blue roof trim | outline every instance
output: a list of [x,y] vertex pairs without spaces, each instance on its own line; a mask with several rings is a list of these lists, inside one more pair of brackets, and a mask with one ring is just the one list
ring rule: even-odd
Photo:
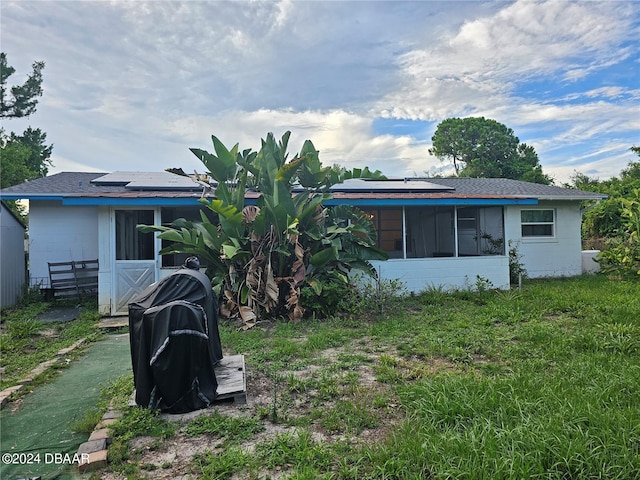
[[538,200],[534,198],[516,198],[504,199],[490,198],[486,199],[472,198],[431,198],[429,199],[355,199],[347,200],[343,199],[339,200],[333,199],[324,202],[325,205],[350,205],[360,207],[390,207],[413,206],[446,205],[538,205]]
[[59,195],[38,195],[26,196],[23,194],[3,194],[0,196],[0,200],[20,200],[24,199],[29,200],[57,201],[62,201],[66,197]]

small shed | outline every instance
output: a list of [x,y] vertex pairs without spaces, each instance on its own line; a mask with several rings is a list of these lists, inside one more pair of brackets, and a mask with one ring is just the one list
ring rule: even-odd
[[26,227],[20,218],[12,212],[4,202],[0,202],[0,307],[3,308],[15,305],[22,295],[24,290],[26,275],[25,235]]

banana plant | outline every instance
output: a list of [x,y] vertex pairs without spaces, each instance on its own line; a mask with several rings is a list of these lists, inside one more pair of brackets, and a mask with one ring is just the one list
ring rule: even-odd
[[[278,142],[271,132],[262,141],[260,151],[239,150],[237,144],[229,150],[217,137],[212,136],[215,154],[196,148],[190,149],[202,162],[212,180],[214,199],[203,198],[199,201],[216,215],[217,223],[212,223],[202,212],[200,222],[175,221],[171,226],[140,226],[140,230],[160,232],[159,237],[172,243],[159,253],[189,253],[200,257],[214,288],[221,298],[220,311],[222,316],[241,319],[244,328],[249,328],[265,317],[279,318],[284,317],[297,322],[304,314],[300,291],[307,284],[317,291],[327,278],[342,278],[348,283],[346,275],[354,267],[376,275],[368,260],[386,258],[386,254],[375,248],[375,229],[364,213],[351,207],[340,206],[327,209],[322,204],[332,196],[327,192],[332,183],[330,168],[323,168],[316,149],[310,141],[305,142],[299,154],[288,161],[287,146],[291,132],[286,132]],[[246,205],[246,194],[251,191],[259,194],[255,205]],[[327,274],[338,271],[340,276]]]

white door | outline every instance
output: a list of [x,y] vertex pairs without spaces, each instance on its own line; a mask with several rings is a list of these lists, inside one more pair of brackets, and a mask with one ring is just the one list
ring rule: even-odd
[[130,301],[152,283],[156,281],[157,275],[157,242],[153,233],[141,233],[136,226],[140,224],[151,225],[155,223],[156,212],[152,209],[114,209],[113,214],[113,230],[115,251],[113,256],[115,263],[113,270],[113,293],[111,297],[111,311],[116,314],[127,313]]

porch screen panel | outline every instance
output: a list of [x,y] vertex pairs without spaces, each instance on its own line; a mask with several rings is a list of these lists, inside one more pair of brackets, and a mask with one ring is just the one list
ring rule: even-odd
[[481,230],[480,232],[481,242],[480,248],[483,255],[505,255],[505,249],[504,222],[503,207],[498,206],[492,207],[484,207],[479,209],[480,226]]
[[[184,207],[161,207],[161,222],[163,226],[172,226],[173,222],[180,219],[192,222],[202,223],[201,212],[203,212],[210,222],[214,224],[218,222],[216,214],[207,208],[199,206],[188,206]],[[169,254],[162,255],[162,267],[180,267],[191,254],[183,253]],[[163,238],[161,245],[163,249],[174,243]],[[205,259],[199,258],[203,267],[207,267]]]
[[380,227],[379,234],[381,249],[389,253],[392,258],[402,257],[402,210],[398,209],[380,209],[379,213]]
[[419,258],[448,257],[454,255],[454,244],[453,207],[406,207],[407,229],[407,258]]
[[377,247],[389,254],[390,258],[402,258],[403,254],[402,239],[402,209],[380,208],[382,209],[362,209],[369,217],[375,226],[377,233]]
[[137,225],[142,224],[149,225],[153,225],[154,221],[154,214],[153,210],[116,210],[115,214],[116,246],[116,260],[154,260],[154,236],[150,233],[143,233],[137,230]]

